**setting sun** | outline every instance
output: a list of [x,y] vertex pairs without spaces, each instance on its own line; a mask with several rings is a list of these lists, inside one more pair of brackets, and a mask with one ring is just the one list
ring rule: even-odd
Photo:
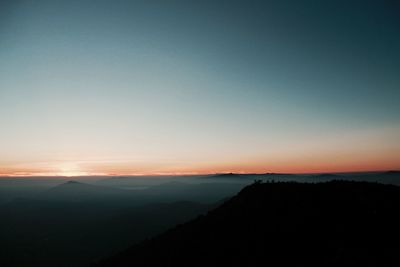
[[80,170],[79,166],[77,164],[71,163],[63,163],[58,166],[59,171],[57,172],[57,176],[64,176],[69,177],[80,176],[89,175],[85,172]]

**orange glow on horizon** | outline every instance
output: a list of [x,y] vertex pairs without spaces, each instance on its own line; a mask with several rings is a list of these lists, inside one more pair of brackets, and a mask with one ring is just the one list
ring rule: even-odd
[[257,147],[253,149],[217,150],[207,149],[207,151],[195,150],[180,154],[174,151],[165,151],[165,154],[156,153],[144,155],[132,153],[124,155],[112,153],[89,153],[60,154],[56,158],[48,157],[39,158],[34,155],[30,158],[23,159],[18,157],[0,160],[0,176],[118,176],[163,175],[200,175],[220,173],[319,173],[358,172],[394,170],[400,170],[400,145],[397,141],[400,130],[380,135],[373,133],[360,133],[343,136],[339,135],[319,140],[314,139],[306,142],[296,142],[280,144],[263,149]]
[[205,175],[221,173],[254,174],[277,173],[307,174],[316,173],[340,173],[363,172],[369,172],[395,170],[400,170],[400,165],[384,164],[349,164],[345,166],[322,165],[317,167],[309,166],[302,166],[294,164],[294,165],[285,167],[279,166],[272,167],[240,166],[224,167],[224,166],[207,169],[206,168],[162,171],[145,171],[140,172],[132,170],[123,170],[111,169],[108,171],[103,170],[97,171],[85,171],[73,169],[65,169],[55,172],[43,170],[28,171],[24,170],[19,171],[15,170],[0,169],[0,177],[22,177],[37,176],[60,177],[71,177],[94,176],[165,176],[174,175],[178,176],[183,175]]

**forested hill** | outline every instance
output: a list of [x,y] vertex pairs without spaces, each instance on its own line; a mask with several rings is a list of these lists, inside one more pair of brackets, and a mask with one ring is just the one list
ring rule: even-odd
[[157,237],[134,246],[124,252],[102,262],[97,266],[400,266],[400,259],[398,252],[400,232],[400,187],[375,183],[333,181],[324,183],[264,183],[258,182],[246,187],[242,191],[219,207],[194,220],[176,227]]

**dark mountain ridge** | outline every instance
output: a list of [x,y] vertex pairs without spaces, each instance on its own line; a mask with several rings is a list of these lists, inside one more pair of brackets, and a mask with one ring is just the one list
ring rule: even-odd
[[335,181],[323,183],[263,183],[257,182],[243,189],[240,193],[206,215],[172,229],[157,237],[134,246],[128,250],[100,263],[98,266],[261,266],[265,265],[276,266],[400,266],[398,255],[400,231],[400,187],[375,183]]

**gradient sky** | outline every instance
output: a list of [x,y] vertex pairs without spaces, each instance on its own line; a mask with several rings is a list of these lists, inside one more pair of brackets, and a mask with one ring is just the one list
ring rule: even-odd
[[130,1],[14,0],[0,2],[0,175],[156,174],[234,172],[321,172],[400,169],[400,6],[396,0],[277,1]]

